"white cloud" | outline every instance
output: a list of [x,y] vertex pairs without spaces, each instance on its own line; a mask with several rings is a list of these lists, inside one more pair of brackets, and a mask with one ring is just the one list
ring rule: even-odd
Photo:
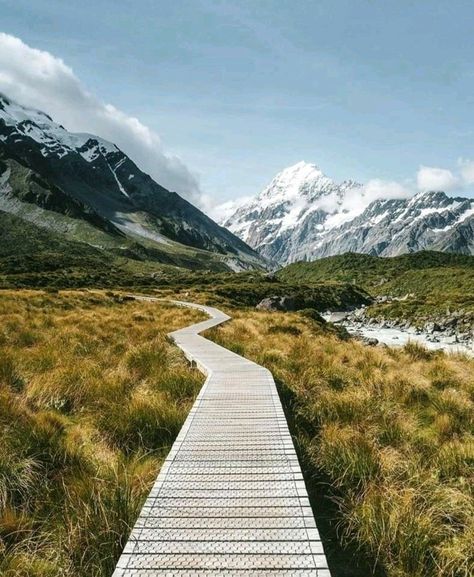
[[159,136],[137,119],[128,115],[110,104],[105,103],[87,91],[72,69],[60,59],[47,52],[32,48],[18,38],[4,33],[0,33],[0,90],[19,103],[46,112],[57,122],[64,125],[68,130],[76,132],[88,132],[102,137],[114,143],[135,161],[140,168],[151,175],[157,182],[199,204],[202,197],[197,179],[178,157],[166,154],[163,149]]
[[220,204],[213,203],[209,197],[205,197],[204,208],[205,212],[214,220],[221,225],[243,205],[255,198],[251,196],[245,196],[234,200],[230,200]]
[[466,185],[474,184],[474,161],[466,159],[459,159],[458,163],[460,167],[461,175]]
[[[332,228],[350,220],[361,214],[372,202],[382,199],[387,199],[408,198],[414,194],[413,189],[394,181],[387,181],[379,179],[371,179],[366,184],[348,191],[344,197],[339,210],[328,218],[325,224],[327,228]],[[333,202],[332,211],[335,205]],[[326,211],[330,208],[326,206]]]
[[366,207],[375,200],[384,199],[406,198],[410,197],[413,193],[412,189],[394,181],[387,181],[379,179],[371,179],[364,185],[360,189],[356,189],[345,197],[343,207],[349,210],[358,210]]
[[436,167],[420,166],[420,167],[417,173],[417,186],[420,191],[442,191],[446,192],[454,190],[460,187],[461,183],[459,178],[453,174],[450,170]]

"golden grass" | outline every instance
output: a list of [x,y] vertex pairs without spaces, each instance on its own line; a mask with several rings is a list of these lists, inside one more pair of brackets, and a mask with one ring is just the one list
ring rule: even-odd
[[337,503],[336,520],[342,540],[359,548],[376,560],[388,577],[471,577],[474,572],[474,361],[460,356],[447,356],[412,345],[398,350],[366,347],[355,341],[343,341],[327,334],[321,326],[296,314],[284,313],[240,312],[232,322],[211,331],[210,336],[225,346],[268,367],[276,378],[307,477],[328,484],[330,497]]
[[0,575],[7,577],[86,577],[110,576],[118,557],[161,464],[184,420],[203,379],[197,371],[190,368],[177,348],[168,342],[166,333],[203,318],[200,312],[154,303],[125,300],[110,293],[97,292],[78,292],[2,291],[0,296],[0,428],[2,441],[0,445]]

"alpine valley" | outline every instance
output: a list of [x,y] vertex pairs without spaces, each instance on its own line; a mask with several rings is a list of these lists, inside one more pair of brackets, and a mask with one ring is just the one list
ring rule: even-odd
[[[310,261],[323,257],[350,252],[365,253],[378,256],[394,256],[428,249],[465,254],[474,254],[474,199],[448,196],[442,191],[423,192],[409,198],[378,199],[371,202],[363,202],[367,192],[366,187],[353,181],[345,181],[339,184],[327,177],[316,165],[301,162],[280,172],[258,196],[238,208],[235,213],[224,221],[223,225],[267,258],[282,264],[299,261]],[[357,211],[353,197],[359,197],[365,209]]]
[[70,133],[45,113],[23,107],[0,94],[0,220],[5,243],[25,222],[25,230],[45,244],[45,233],[53,245],[59,243],[75,243],[68,254],[73,254],[78,251],[77,243],[82,243],[81,254],[87,247],[96,252],[105,250],[110,260],[115,256],[129,258],[136,261],[150,261],[189,268],[228,271],[264,267],[264,261],[256,252],[226,229],[220,226],[178,194],[167,190],[138,168],[128,156],[113,144],[94,135]]

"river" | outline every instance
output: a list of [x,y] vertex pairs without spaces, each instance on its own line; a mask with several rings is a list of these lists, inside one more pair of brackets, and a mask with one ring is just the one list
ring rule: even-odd
[[448,337],[441,334],[436,336],[421,332],[417,332],[413,329],[387,328],[381,327],[374,325],[366,325],[362,323],[352,323],[344,320],[345,313],[334,312],[321,315],[328,321],[333,322],[345,327],[350,334],[357,336],[376,339],[381,343],[391,346],[399,347],[404,345],[409,342],[416,342],[423,345],[430,350],[442,350],[448,353],[463,353],[474,357],[474,349],[473,344],[457,343],[455,337]]

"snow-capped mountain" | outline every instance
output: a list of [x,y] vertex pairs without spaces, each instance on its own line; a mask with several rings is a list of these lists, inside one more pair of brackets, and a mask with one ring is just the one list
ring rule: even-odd
[[219,226],[203,213],[176,193],[168,191],[139,169],[129,157],[113,144],[94,135],[70,133],[45,113],[23,107],[0,94],[0,209],[11,212],[45,226],[52,222],[51,212],[83,221],[110,234],[163,245],[175,242],[222,255],[222,260],[232,268],[261,265],[263,260],[247,245],[227,230]]
[[474,254],[474,200],[466,198],[452,198],[441,192],[420,193],[413,197],[368,201],[366,187],[352,181],[345,181],[339,184],[324,175],[316,165],[301,162],[280,172],[256,198],[243,205],[229,218],[223,224],[266,257],[281,263],[309,260],[350,251],[389,256],[426,249],[433,249],[470,254]]

